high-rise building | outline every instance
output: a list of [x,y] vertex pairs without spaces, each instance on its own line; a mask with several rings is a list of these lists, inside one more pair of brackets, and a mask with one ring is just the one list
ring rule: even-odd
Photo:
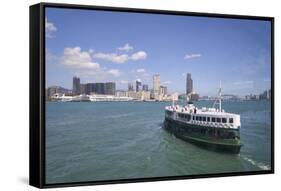
[[86,84],[80,84],[80,94],[86,94]]
[[144,91],[149,91],[148,86],[147,84],[143,84],[142,89]]
[[136,92],[142,91],[141,90],[141,84],[142,84],[140,80],[136,80]]
[[95,91],[93,91],[97,94],[105,94],[105,83],[95,83]]
[[113,82],[107,82],[105,83],[89,83],[85,84],[85,93],[89,95],[94,93],[95,94],[101,94],[105,95],[103,94],[110,95],[115,95],[116,87],[115,83]]
[[157,74],[153,76],[153,89],[154,95],[159,95],[160,91],[160,76],[161,75]]
[[109,95],[115,95],[116,87],[115,83],[113,82],[106,82],[105,85],[105,90],[104,94]]
[[167,95],[167,87],[165,86],[160,86],[160,94],[163,95]]
[[132,83],[128,83],[128,91],[134,91],[134,87]]
[[186,84],[186,93],[187,95],[193,92],[193,81],[191,77],[191,74],[189,73],[187,73]]
[[95,87],[95,83],[88,83],[86,84],[85,85],[85,94],[90,95],[92,93],[94,93],[96,88]]
[[74,95],[76,95],[80,94],[80,78],[75,76],[73,78],[73,86],[72,90]]

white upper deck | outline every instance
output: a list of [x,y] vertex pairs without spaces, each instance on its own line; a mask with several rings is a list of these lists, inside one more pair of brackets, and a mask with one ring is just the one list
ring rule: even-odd
[[204,107],[200,109],[195,107],[193,104],[189,104],[185,106],[176,105],[172,106],[166,106],[165,109],[166,113],[166,117],[173,118],[171,119],[177,120],[188,123],[214,127],[225,128],[240,128],[241,125],[240,120],[240,115],[231,113],[228,113],[223,110],[219,111],[221,110],[214,108],[208,108]]

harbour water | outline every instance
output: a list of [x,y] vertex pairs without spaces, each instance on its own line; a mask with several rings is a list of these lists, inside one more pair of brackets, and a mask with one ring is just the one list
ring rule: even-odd
[[[241,139],[244,144],[239,155],[214,152],[180,140],[162,128],[164,117],[164,108],[169,102],[54,102],[46,102],[46,184],[56,183],[105,180],[152,177],[175,176],[215,173],[250,171],[269,170],[271,165],[271,108],[270,101],[260,101],[245,101],[223,102],[223,109],[228,112],[236,113],[241,115]],[[197,107],[206,106],[210,108],[214,102],[208,101],[194,102]]]

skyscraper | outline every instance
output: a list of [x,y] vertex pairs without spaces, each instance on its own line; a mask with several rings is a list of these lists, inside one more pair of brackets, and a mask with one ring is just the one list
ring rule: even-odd
[[72,91],[74,95],[76,95],[80,94],[80,78],[75,76],[73,78],[73,86]]
[[160,86],[160,94],[163,95],[167,95],[167,87],[165,86]]
[[128,91],[134,91],[134,87],[132,83],[128,83]]
[[142,89],[144,91],[148,91],[148,85],[147,84],[143,84]]
[[142,91],[141,90],[141,84],[142,84],[140,80],[136,80],[136,92]]
[[187,95],[193,92],[193,81],[191,77],[191,74],[189,73],[187,73],[186,84],[186,93]]
[[86,84],[80,84],[80,94],[86,94]]
[[161,75],[157,74],[153,76],[153,89],[154,95],[159,95],[160,91],[160,76]]

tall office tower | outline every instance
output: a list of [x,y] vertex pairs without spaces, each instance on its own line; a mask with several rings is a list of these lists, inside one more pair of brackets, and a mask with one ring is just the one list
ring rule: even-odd
[[144,91],[148,91],[148,85],[147,84],[143,84],[142,89]]
[[141,84],[142,84],[140,80],[136,80],[136,92],[142,91],[141,90]]
[[189,73],[187,73],[186,84],[186,93],[187,95],[193,92],[193,81],[191,77],[191,74]]
[[160,76],[161,75],[157,74],[153,76],[153,89],[154,95],[159,95],[160,91]]
[[115,83],[113,82],[106,82],[105,85],[105,94],[108,95],[115,95],[116,87]]
[[75,76],[73,78],[73,86],[72,91],[74,95],[76,95],[80,94],[80,78]]
[[134,87],[132,83],[128,83],[128,91],[134,91]]

